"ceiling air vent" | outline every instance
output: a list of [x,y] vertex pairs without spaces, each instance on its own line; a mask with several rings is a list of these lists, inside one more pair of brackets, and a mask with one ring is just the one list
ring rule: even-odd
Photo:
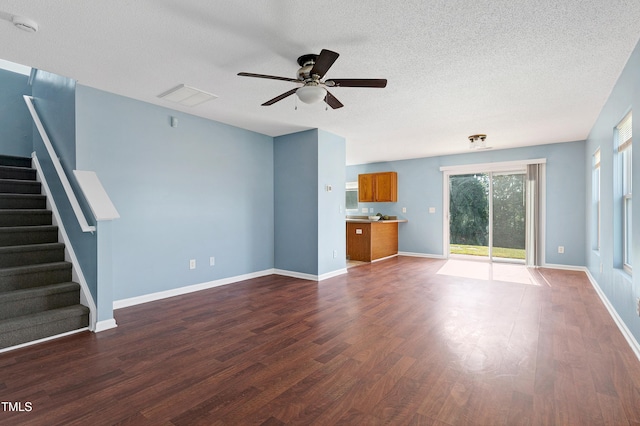
[[186,106],[195,106],[216,98],[217,96],[183,84],[181,84],[157,96],[160,97],[159,98]]

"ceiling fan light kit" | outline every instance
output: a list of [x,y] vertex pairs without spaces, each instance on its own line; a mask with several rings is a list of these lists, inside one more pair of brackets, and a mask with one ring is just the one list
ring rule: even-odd
[[268,75],[243,72],[238,73],[239,76],[252,77],[285,81],[304,84],[303,86],[296,89],[292,89],[262,104],[262,106],[269,106],[295,93],[302,102],[309,104],[316,103],[324,100],[331,108],[336,109],[344,106],[341,102],[326,89],[326,87],[350,87],[373,88],[382,88],[386,87],[387,79],[332,79],[324,81],[322,79],[326,73],[336,60],[340,54],[329,50],[323,49],[319,55],[313,54],[308,54],[300,56],[297,60],[298,64],[301,68],[297,72],[296,79]]
[[318,85],[306,85],[297,89],[296,94],[302,103],[311,104],[316,103],[322,101],[326,97],[327,91],[322,87]]

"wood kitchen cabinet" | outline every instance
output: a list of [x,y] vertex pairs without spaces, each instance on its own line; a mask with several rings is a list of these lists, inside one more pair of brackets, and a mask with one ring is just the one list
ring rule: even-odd
[[359,202],[397,202],[397,172],[381,172],[377,173],[362,174],[358,175],[358,198]]
[[393,221],[380,221],[376,222],[364,221],[346,222],[346,237],[347,254],[350,260],[354,260],[370,262],[379,259],[395,255],[398,253],[398,220]]

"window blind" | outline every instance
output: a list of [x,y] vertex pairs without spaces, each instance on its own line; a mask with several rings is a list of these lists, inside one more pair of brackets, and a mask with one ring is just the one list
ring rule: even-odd
[[622,152],[631,146],[632,142],[632,115],[630,112],[620,123],[617,127],[618,135],[618,152]]

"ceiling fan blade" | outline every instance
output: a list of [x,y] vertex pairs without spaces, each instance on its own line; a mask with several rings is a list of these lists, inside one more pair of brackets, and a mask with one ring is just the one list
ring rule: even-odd
[[325,102],[334,109],[336,109],[340,108],[344,106],[339,100],[328,91],[327,91],[325,99]]
[[386,87],[387,83],[387,79],[330,79],[324,83],[329,87],[352,87],[375,88],[382,88]]
[[262,104],[262,106],[269,106],[293,94],[297,91],[298,87],[294,89],[290,90],[272,99]]
[[311,71],[310,72],[310,76],[315,74],[322,78],[337,59],[339,56],[339,54],[335,52],[329,50],[323,49],[318,57],[316,58],[315,63]]
[[253,77],[260,78],[277,80],[293,82],[300,82],[300,80],[291,78],[275,76],[259,74],[241,72],[237,74],[238,76]]

